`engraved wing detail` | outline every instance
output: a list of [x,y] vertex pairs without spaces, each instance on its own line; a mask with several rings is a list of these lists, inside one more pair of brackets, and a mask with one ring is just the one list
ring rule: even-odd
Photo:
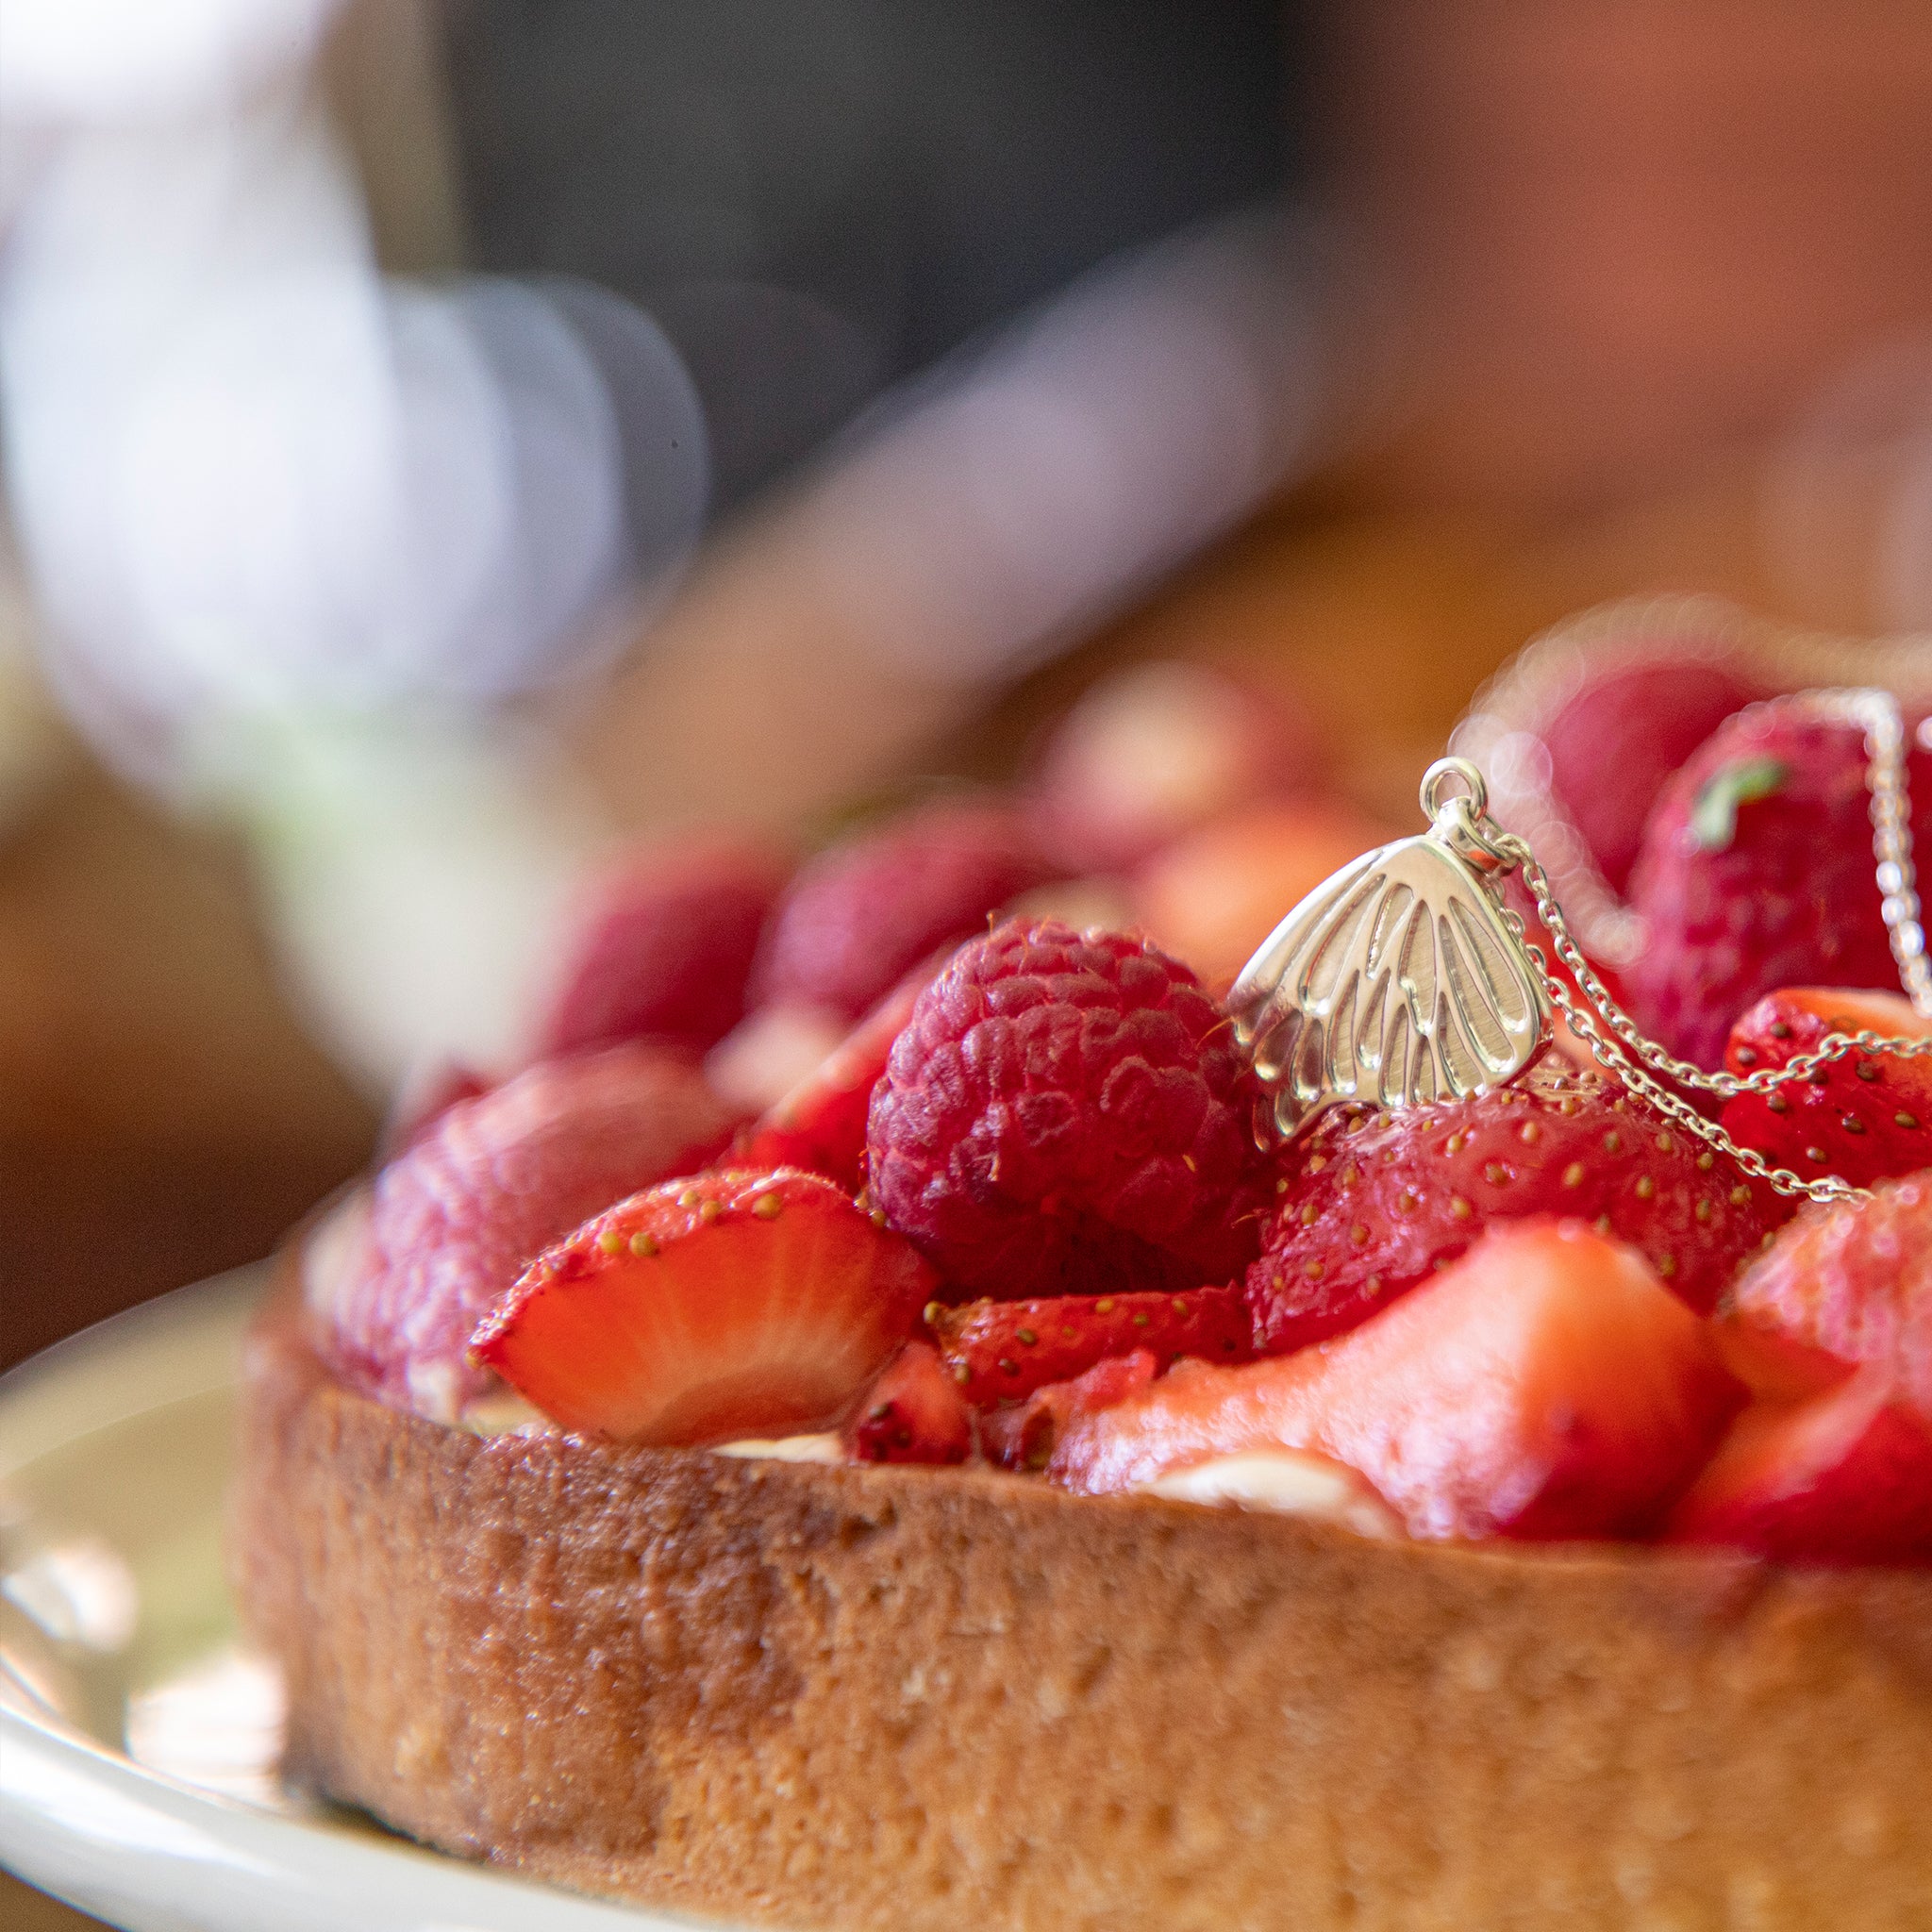
[[1274,1128],[1291,1138],[1328,1105],[1354,1099],[1383,1107],[1461,1096],[1508,1080],[1536,1060],[1551,1036],[1549,1001],[1532,960],[1478,874],[1437,838],[1419,834],[1371,852],[1335,874],[1291,911],[1244,968],[1229,997],[1238,1039],[1251,1054],[1257,1077],[1272,1093]]

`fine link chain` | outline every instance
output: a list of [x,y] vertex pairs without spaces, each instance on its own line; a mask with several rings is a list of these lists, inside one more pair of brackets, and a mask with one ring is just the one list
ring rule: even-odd
[[[1831,1174],[1808,1181],[1787,1168],[1774,1167],[1754,1149],[1738,1141],[1659,1080],[1653,1077],[1621,1043],[1606,1037],[1590,1007],[1576,1000],[1561,978],[1550,971],[1540,947],[1525,941],[1526,949],[1542,972],[1549,996],[1601,1065],[1691,1133],[1782,1194],[1829,1201],[1868,1198],[1869,1191]],[[1932,1038],[1887,1037],[1863,1029],[1854,1035],[1829,1033],[1814,1052],[1794,1058],[1785,1068],[1752,1076],[1749,1091],[1759,1091],[1805,1079],[1821,1065],[1853,1051],[1916,1057],[1932,1053]],[[1539,910],[1574,974],[1582,957],[1569,940],[1541,868],[1532,858],[1524,867],[1526,881],[1538,897]],[[1602,1002],[1604,1021],[1637,1031],[1586,964],[1577,975],[1591,1000]],[[1692,1067],[1695,1079],[1687,1083],[1715,1092],[1726,1091],[1718,1078]],[[1638,1034],[1639,1047],[1665,1061],[1670,1058]],[[1746,1081],[1724,1075],[1731,1093],[1746,1091]]]
[[1840,712],[1864,725],[1876,875],[1884,918],[1902,984],[1918,1014],[1932,1019],[1932,964],[1928,959],[1913,861],[1904,722],[1900,707],[1889,692],[1864,691],[1820,695],[1839,702]]
[[[1709,1072],[1674,1057],[1649,1040],[1620,1007],[1574,942],[1545,873],[1524,841],[1505,833],[1495,841],[1520,871],[1561,959],[1574,976],[1590,1003],[1617,1038],[1619,1057],[1637,1059],[1673,1082],[1726,1099],[1744,1094],[1760,1094],[1805,1080],[1820,1068],[1855,1051],[1910,1057],[1932,1055],[1932,1037],[1882,1036],[1867,1028],[1854,1033],[1829,1032],[1813,1051],[1795,1057],[1783,1067],[1740,1076],[1725,1071]],[[1570,1013],[1567,989],[1550,973],[1539,948],[1533,946],[1555,1003]],[[1585,1039],[1591,1038],[1594,1028],[1577,1027]]]
[[[1740,1077],[1724,1070],[1713,1074],[1671,1055],[1647,1038],[1615,1001],[1575,943],[1545,873],[1525,841],[1503,830],[1483,814],[1477,835],[1505,869],[1519,870],[1559,957],[1580,987],[1589,1006],[1577,1001],[1536,944],[1524,941],[1556,1006],[1599,1063],[1696,1137],[1782,1194],[1834,1201],[1868,1198],[1868,1191],[1831,1174],[1809,1181],[1740,1144],[1664,1082],[1728,1099],[1802,1082],[1828,1063],[1854,1052],[1908,1057],[1932,1056],[1932,1038],[1881,1036],[1871,1030],[1828,1033],[1816,1049],[1778,1068]],[[1913,866],[1903,722],[1897,701],[1882,691],[1807,692],[1803,701],[1863,728],[1875,864],[1883,914],[1899,973],[1915,1010],[1932,1019],[1932,965],[1928,965]]]

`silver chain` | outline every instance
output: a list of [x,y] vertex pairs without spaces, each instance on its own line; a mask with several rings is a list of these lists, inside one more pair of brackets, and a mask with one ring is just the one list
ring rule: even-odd
[[[1713,1074],[1673,1056],[1645,1036],[1611,995],[1576,944],[1547,876],[1526,841],[1490,821],[1477,803],[1479,835],[1507,869],[1519,870],[1553,942],[1589,1004],[1578,1002],[1535,943],[1524,941],[1553,1002],[1601,1066],[1690,1132],[1780,1193],[1826,1202],[1868,1198],[1868,1191],[1832,1174],[1808,1181],[1736,1141],[1664,1082],[1727,1099],[1806,1081],[1820,1068],[1853,1052],[1910,1058],[1932,1055],[1932,1038],[1883,1036],[1867,1029],[1829,1032],[1813,1050],[1778,1068],[1740,1076],[1723,1070]],[[1902,983],[1916,1012],[1932,1019],[1932,965],[1928,965],[1914,872],[1903,716],[1891,693],[1874,690],[1808,691],[1773,704],[1803,703],[1863,729],[1875,871],[1883,916]]]
[[1839,702],[1843,716],[1864,726],[1876,875],[1882,912],[1901,981],[1917,1014],[1932,1019],[1932,962],[1928,962],[1913,859],[1906,739],[1901,706],[1889,692],[1870,691],[1821,693],[1821,699]]

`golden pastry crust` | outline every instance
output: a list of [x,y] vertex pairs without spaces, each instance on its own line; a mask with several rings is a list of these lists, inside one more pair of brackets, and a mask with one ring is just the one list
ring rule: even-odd
[[291,1773],[430,1843],[587,1890],[794,1928],[1285,1928],[1739,1927],[1907,1931],[1932,1900],[1932,1574],[1778,1570],[1742,1560],[1619,1548],[1478,1549],[1364,1541],[1323,1524],[1136,1497],[1085,1499],[995,1471],[784,1465],[541,1435],[484,1438],[391,1411],[343,1389],[282,1318],[257,1334],[248,1361],[234,1564],[248,1631],[288,1674]]

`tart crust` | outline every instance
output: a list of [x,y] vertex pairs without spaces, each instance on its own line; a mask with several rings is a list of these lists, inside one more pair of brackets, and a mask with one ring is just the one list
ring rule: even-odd
[[426,1842],[581,1890],[786,1927],[917,1932],[929,1928],[1295,1928],[1295,1932],[1579,1927],[1906,1932],[1932,1910],[1932,1574],[1780,1570],[1743,1559],[1614,1547],[1480,1549],[1374,1542],[1320,1523],[1139,1497],[1085,1499],[996,1471],[813,1466],[604,1444],[550,1433],[484,1438],[387,1409],[335,1382],[282,1307],[250,1344],[233,1559],[247,1630],[287,1673],[289,1773]]

